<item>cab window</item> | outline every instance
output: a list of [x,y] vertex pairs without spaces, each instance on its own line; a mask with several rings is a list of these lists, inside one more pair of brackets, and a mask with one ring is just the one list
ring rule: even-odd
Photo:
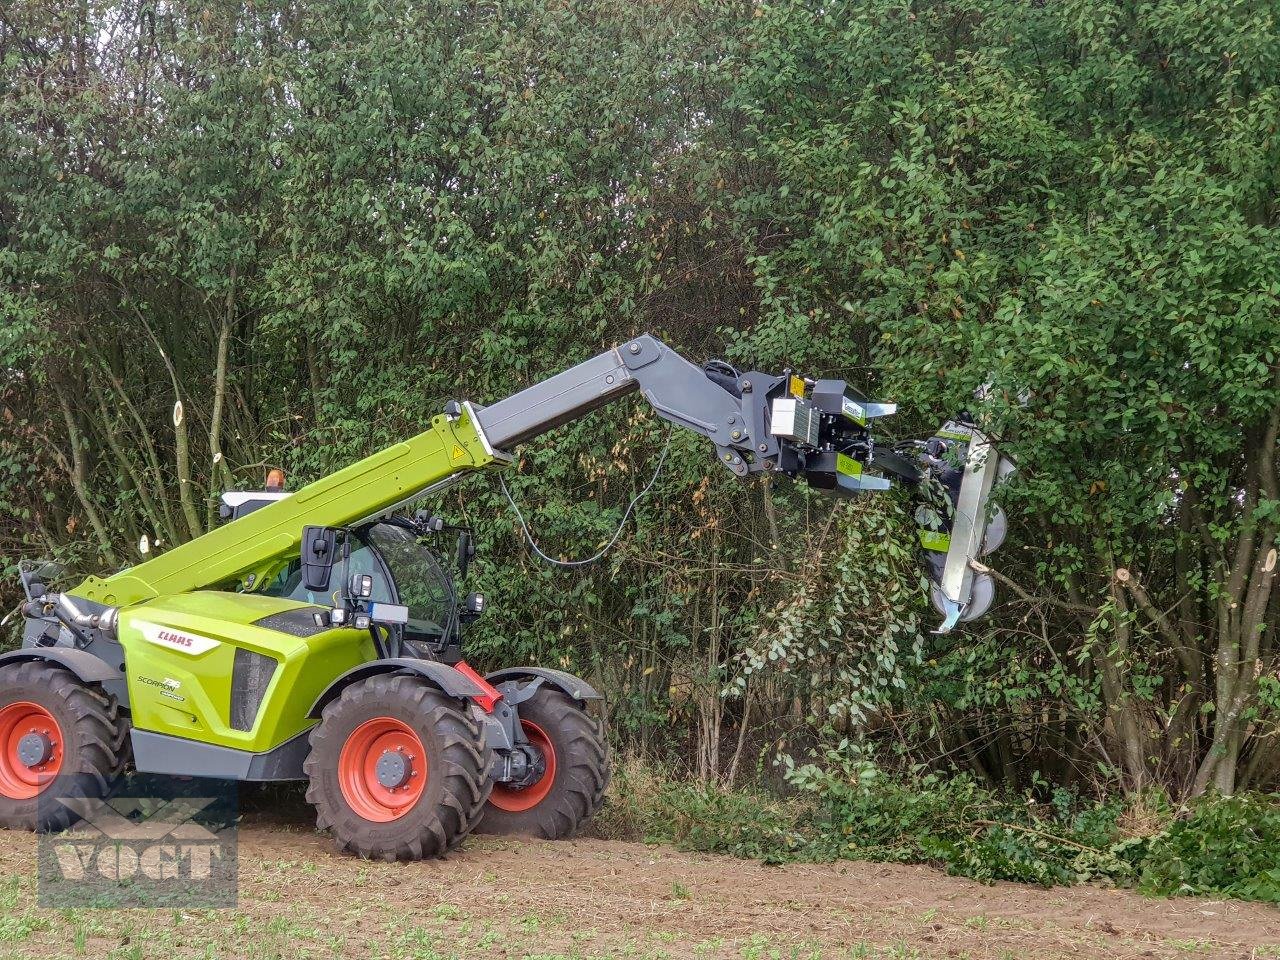
[[375,524],[367,532],[368,543],[376,549],[394,580],[399,603],[409,607],[409,619],[405,632],[407,639],[437,639],[443,635],[448,622],[453,600],[448,577],[434,554],[420,542],[414,533],[394,524]]
[[[334,563],[329,592],[309,591],[303,582],[300,561],[294,560],[279,574],[275,580],[261,591],[264,595],[290,599],[322,606],[336,606],[341,590],[342,562]],[[346,575],[373,574],[375,584],[373,600],[381,602],[394,602],[392,588],[369,546],[363,545],[351,551]]]

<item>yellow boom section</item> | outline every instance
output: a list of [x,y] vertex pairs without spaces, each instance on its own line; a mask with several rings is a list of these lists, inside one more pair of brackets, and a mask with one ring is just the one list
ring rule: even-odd
[[315,482],[290,495],[145,562],[104,579],[90,576],[70,593],[109,606],[121,606],[252,578],[257,581],[299,550],[305,525],[344,526],[380,515],[434,487],[490,465],[498,458],[474,423],[474,411],[465,403],[460,417],[436,416],[428,430]]

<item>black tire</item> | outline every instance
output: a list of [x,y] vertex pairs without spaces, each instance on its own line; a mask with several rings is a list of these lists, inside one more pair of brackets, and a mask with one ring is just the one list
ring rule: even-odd
[[49,662],[27,661],[0,667],[0,711],[27,702],[42,708],[55,719],[61,738],[53,737],[61,754],[61,766],[56,776],[33,797],[18,797],[7,794],[0,783],[0,827],[46,831],[63,830],[77,820],[79,816],[57,799],[103,799],[109,795],[120,779],[129,756],[128,726],[115,699],[95,685],[86,685],[67,669]]
[[544,685],[529,699],[518,706],[521,721],[534,723],[549,739],[555,752],[554,779],[546,795],[526,811],[505,809],[495,804],[495,797],[514,796],[497,785],[476,832],[558,839],[574,836],[601,807],[611,774],[611,766],[604,721],[588,713],[581,704],[560,690]]
[[[303,767],[309,779],[306,799],[316,808],[318,829],[331,831],[339,849],[367,859],[411,861],[442,855],[459,846],[474,826],[492,789],[489,777],[490,753],[484,745],[482,723],[471,715],[467,707],[415,676],[384,674],[350,685],[328,706],[310,736],[311,751]],[[424,749],[426,781],[417,800],[395,819],[379,822],[360,815],[344,791],[340,774],[343,748],[363,724],[388,718],[412,729]]]

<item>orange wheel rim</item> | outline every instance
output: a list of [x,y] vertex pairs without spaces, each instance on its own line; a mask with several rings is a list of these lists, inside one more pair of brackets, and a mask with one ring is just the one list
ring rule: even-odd
[[64,758],[64,738],[60,726],[49,711],[40,705],[26,701],[18,701],[0,708],[0,794],[10,799],[22,800],[34,798],[51,783],[61,770]]
[[353,731],[340,752],[338,767],[339,784],[344,800],[357,815],[372,822],[390,822],[405,816],[422,796],[428,777],[428,766],[425,750],[419,735],[407,724],[391,717],[380,717],[365,722]]
[[528,720],[522,720],[521,725],[529,742],[541,751],[545,760],[545,770],[541,778],[527,787],[518,788],[502,783],[495,784],[489,801],[499,809],[509,812],[523,812],[534,808],[548,796],[554,784],[557,767],[555,748],[550,738],[542,728]]

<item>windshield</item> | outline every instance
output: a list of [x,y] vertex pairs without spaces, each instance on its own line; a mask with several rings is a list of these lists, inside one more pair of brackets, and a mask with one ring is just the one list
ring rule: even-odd
[[367,542],[376,549],[392,578],[401,604],[409,607],[409,621],[406,627],[407,639],[442,637],[449,619],[453,601],[449,578],[433,552],[420,542],[413,532],[392,524],[376,524],[368,529]]
[[[362,544],[351,552],[347,575],[372,574],[375,584],[372,601],[404,604],[409,607],[409,619],[403,632],[406,639],[437,640],[443,636],[450,617],[453,601],[449,578],[436,557],[412,532],[394,524],[378,523],[364,529],[361,534]],[[287,598],[324,606],[335,606],[338,601],[342,578],[341,562],[335,565],[330,591],[326,593],[306,590],[299,563],[296,559],[269,585],[260,592],[267,595]]]

